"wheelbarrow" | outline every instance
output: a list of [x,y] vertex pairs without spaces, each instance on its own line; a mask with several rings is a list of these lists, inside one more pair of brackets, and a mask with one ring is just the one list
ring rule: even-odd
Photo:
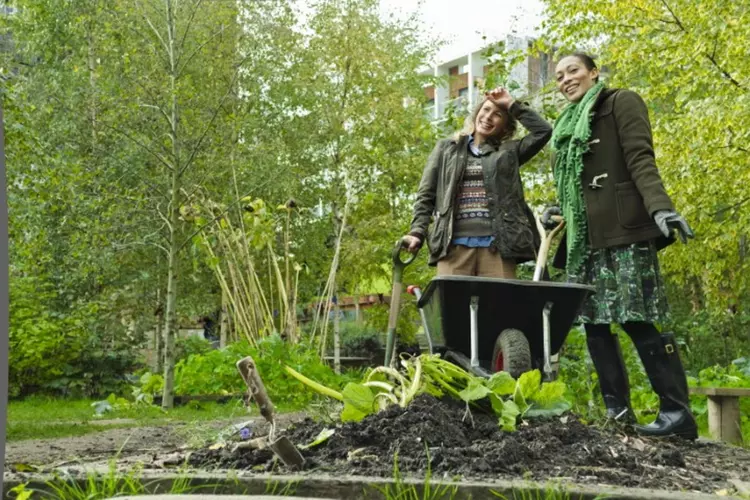
[[[550,244],[557,233],[564,228],[564,221],[557,216],[558,225],[548,234],[537,217],[536,224],[542,240],[537,258],[533,280],[527,280],[462,276],[439,276],[432,279],[423,293],[418,286],[408,286],[407,292],[416,296],[429,353],[438,353],[472,373],[487,378],[497,371],[506,371],[516,378],[527,371],[539,368],[545,381],[555,380],[557,374],[552,365],[566,339],[581,306],[588,295],[595,291],[594,287],[578,284],[543,281]],[[403,251],[400,241],[394,253]]]

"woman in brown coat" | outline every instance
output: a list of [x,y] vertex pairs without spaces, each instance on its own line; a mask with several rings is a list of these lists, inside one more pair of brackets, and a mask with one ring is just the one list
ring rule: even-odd
[[693,234],[685,219],[676,212],[656,167],[648,111],[639,95],[629,90],[607,88],[600,82],[598,70],[590,55],[576,54],[561,59],[556,68],[557,87],[570,103],[555,123],[552,141],[555,157],[553,170],[560,207],[547,208],[542,220],[547,226],[551,214],[562,214],[566,221],[566,234],[552,265],[565,269],[569,281],[593,285],[597,289],[583,305],[579,318],[586,331],[588,349],[598,374],[600,387],[609,418],[629,424],[636,424],[630,405],[628,378],[617,337],[611,333],[610,324],[619,323],[634,342],[654,390],[660,398],[660,411],[653,423],[635,428],[640,434],[654,436],[678,435],[691,439],[697,438],[697,426],[689,407],[688,388],[673,333],[661,333],[654,325],[668,320],[668,307],[656,252],[675,241],[672,231],[676,230],[685,243]]

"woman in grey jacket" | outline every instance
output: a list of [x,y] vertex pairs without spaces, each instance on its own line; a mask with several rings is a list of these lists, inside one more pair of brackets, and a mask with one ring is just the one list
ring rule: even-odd
[[[429,158],[419,186],[410,232],[402,240],[408,251],[416,252],[426,240],[430,253],[429,264],[437,267],[437,275],[462,275],[515,278],[517,263],[535,258],[539,245],[539,238],[532,213],[525,201],[519,169],[542,149],[551,137],[552,128],[543,118],[524,104],[515,101],[507,90],[499,88],[488,93],[467,119],[463,130],[453,137],[439,141]],[[512,140],[518,121],[530,132],[520,140]],[[435,221],[428,232],[428,227],[433,216]]]

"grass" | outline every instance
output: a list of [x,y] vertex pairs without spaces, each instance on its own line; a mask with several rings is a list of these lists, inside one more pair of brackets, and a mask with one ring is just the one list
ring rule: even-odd
[[[128,495],[144,495],[150,493],[154,488],[152,484],[142,481],[142,467],[138,465],[125,472],[118,472],[116,458],[109,461],[108,471],[104,473],[88,471],[83,481],[79,482],[73,481],[69,476],[57,475],[54,480],[46,482],[46,490],[37,490],[30,488],[25,484],[21,484],[10,490],[16,499],[23,500],[41,498],[52,498],[60,500],[99,500]],[[171,485],[169,493],[174,494],[185,494],[214,489],[219,485],[203,485],[195,487],[190,486],[189,474],[183,472]]]
[[413,484],[409,484],[404,481],[398,465],[398,452],[394,453],[393,479],[394,481],[392,485],[386,485],[385,487],[373,486],[386,500],[453,500],[458,494],[458,486],[454,485],[448,485],[436,486],[430,482],[432,477],[429,449],[425,446],[426,462],[427,466],[423,483],[419,489]]
[[[95,400],[69,400],[34,396],[20,401],[9,401],[6,433],[8,442],[32,439],[43,439],[79,436],[116,428],[127,428],[180,423],[199,424],[217,420],[239,419],[258,416],[257,408],[253,406],[250,413],[239,400],[221,404],[214,402],[192,402],[166,411],[157,406],[131,406],[117,409],[96,417],[92,404]],[[293,412],[293,408],[277,408],[277,413]],[[104,423],[126,418],[130,421]]]

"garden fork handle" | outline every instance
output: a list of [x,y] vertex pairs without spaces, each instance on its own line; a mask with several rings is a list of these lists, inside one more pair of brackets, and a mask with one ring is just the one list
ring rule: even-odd
[[236,363],[237,368],[245,382],[253,399],[259,407],[261,415],[269,422],[271,431],[269,433],[273,436],[275,428],[274,411],[274,407],[268,395],[258,372],[256,364],[251,356],[247,356]]
[[541,222],[540,218],[537,216],[535,219],[536,224],[541,240],[537,261],[533,278],[534,281],[540,281],[545,267],[546,267],[549,250],[551,243],[554,238],[565,226],[565,222],[563,218],[559,216],[552,216],[551,219],[560,223],[555,228],[548,233],[547,232]]

